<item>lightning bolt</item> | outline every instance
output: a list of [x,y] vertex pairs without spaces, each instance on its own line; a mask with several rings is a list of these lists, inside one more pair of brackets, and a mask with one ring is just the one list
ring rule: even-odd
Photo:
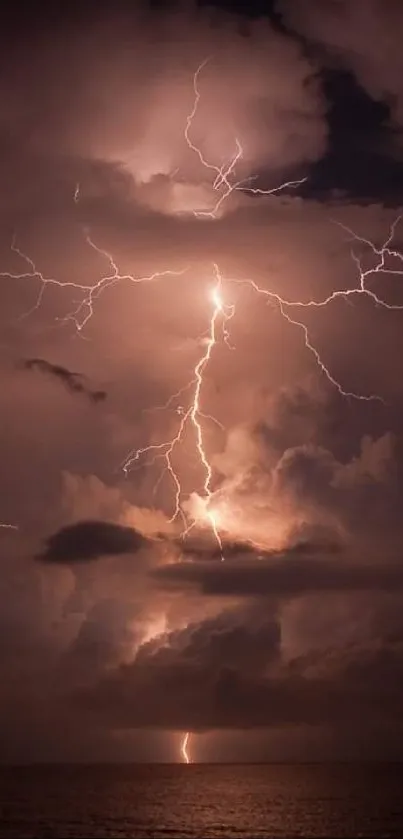
[[82,332],[94,314],[94,306],[102,293],[119,282],[126,281],[137,284],[154,282],[169,276],[177,277],[183,275],[189,270],[189,266],[178,270],[169,269],[155,272],[147,276],[136,277],[131,274],[121,273],[114,259],[110,253],[97,245],[92,238],[89,231],[85,228],[84,233],[86,242],[90,248],[107,261],[110,271],[102,276],[99,281],[93,284],[59,280],[52,277],[45,277],[30,256],[20,249],[16,242],[16,236],[14,235],[11,244],[11,249],[27,266],[30,270],[23,272],[0,272],[0,277],[17,280],[26,279],[38,279],[40,288],[35,305],[21,316],[26,319],[41,307],[47,286],[55,286],[63,289],[70,288],[81,293],[81,299],[76,308],[61,318],[56,318],[58,322],[65,323],[72,322],[77,333]]
[[218,423],[215,418],[205,413],[202,408],[202,391],[205,371],[212,357],[213,351],[218,341],[218,334],[220,323],[224,342],[229,346],[227,323],[234,316],[235,310],[234,305],[226,305],[222,298],[222,278],[218,265],[214,264],[215,283],[210,292],[212,311],[204,350],[195,366],[191,381],[167,401],[165,408],[171,405],[187,390],[191,395],[190,404],[179,412],[182,414],[177,433],[170,440],[150,445],[131,452],[123,464],[123,470],[127,474],[133,466],[151,455],[151,463],[155,464],[161,458],[165,463],[165,470],[171,478],[174,488],[175,499],[174,510],[170,520],[171,523],[181,516],[184,527],[183,536],[188,534],[193,524],[188,525],[181,506],[182,489],[179,477],[173,466],[172,459],[176,447],[182,442],[189,426],[193,429],[196,448],[204,474],[203,486],[206,515],[221,552],[222,544],[213,512],[209,510],[209,503],[213,494],[211,486],[212,478],[212,469],[205,446],[203,430],[203,419]]
[[191,761],[188,751],[188,747],[190,736],[190,732],[186,732],[182,740],[180,749],[184,764],[185,763],[190,765]]
[[18,526],[13,524],[9,523],[0,522],[0,529],[14,530],[16,531],[19,529]]
[[[377,306],[392,311],[403,310],[403,304],[390,304],[368,286],[369,281],[377,274],[386,274],[403,277],[403,255],[391,246],[398,224],[402,217],[398,215],[392,223],[387,236],[379,248],[368,239],[361,237],[339,221],[333,222],[350,235],[350,239],[367,246],[376,260],[374,265],[365,269],[359,254],[352,247],[351,255],[357,269],[357,284],[351,288],[334,291],[321,300],[293,301],[284,299],[279,294],[259,286],[253,279],[231,280],[236,283],[247,284],[257,293],[265,296],[271,302],[277,305],[283,317],[292,325],[296,326],[302,330],[305,346],[313,355],[318,367],[330,384],[334,386],[342,396],[364,401],[385,401],[377,394],[362,394],[344,389],[332,374],[324,362],[317,348],[312,344],[307,327],[302,321],[298,320],[289,313],[294,309],[323,309],[339,298],[348,302],[350,298],[365,297]],[[399,267],[388,267],[388,257],[395,260]]]
[[193,83],[194,99],[193,106],[186,119],[184,135],[187,146],[198,157],[200,162],[205,169],[215,175],[212,185],[214,191],[222,190],[212,210],[201,210],[193,212],[196,217],[208,217],[212,219],[216,218],[218,212],[224,203],[234,191],[241,191],[255,195],[273,195],[288,188],[296,188],[306,181],[306,177],[299,179],[290,180],[270,189],[266,190],[248,185],[257,177],[252,175],[240,180],[235,180],[237,163],[244,157],[244,149],[238,137],[235,138],[235,148],[233,154],[228,163],[224,163],[221,167],[207,160],[200,147],[196,145],[191,138],[191,132],[199,107],[201,96],[199,85],[199,78],[203,70],[213,57],[207,57],[201,62],[193,76]]
[[[185,408],[181,406],[176,409],[180,419],[177,433],[169,440],[132,451],[122,465],[126,474],[146,458],[148,463],[153,464],[160,460],[165,461],[165,468],[158,482],[162,479],[164,472],[169,474],[175,490],[175,502],[171,522],[181,517],[184,528],[182,536],[186,537],[196,523],[200,524],[203,519],[209,524],[224,560],[223,546],[214,505],[214,493],[212,489],[212,467],[208,457],[203,435],[203,420],[218,421],[201,410],[203,378],[217,342],[217,331],[220,318],[225,342],[229,345],[226,324],[235,315],[235,305],[223,303],[223,279],[217,265],[214,265],[216,283],[210,294],[213,305],[206,347],[195,367],[191,381],[170,397],[167,403],[156,410],[171,408],[187,391],[191,394],[190,404]],[[277,293],[260,286],[252,279],[225,278],[226,284],[240,284],[245,285],[272,304],[277,306],[282,317],[291,325],[301,330],[305,346],[312,355],[319,370],[333,387],[343,396],[362,401],[385,401],[376,393],[363,394],[347,389],[337,380],[323,360],[319,351],[311,340],[306,324],[294,314],[295,310],[314,309],[323,309],[339,298],[348,302],[351,297],[368,297],[376,306],[391,310],[401,310],[403,306],[390,304],[369,287],[370,279],[380,272],[403,276],[403,256],[391,246],[400,215],[394,221],[384,242],[378,247],[368,239],[364,239],[338,222],[339,226],[346,231],[351,239],[368,247],[375,258],[375,265],[364,269],[361,259],[353,249],[352,257],[357,268],[357,281],[353,287],[335,291],[320,300],[288,300]],[[202,500],[203,512],[199,522],[188,522],[181,506],[182,493],[180,479],[173,465],[172,457],[177,446],[183,441],[189,426],[193,426],[197,451],[204,473],[203,496]],[[402,267],[388,268],[388,258],[394,258]]]
[[[340,222],[335,221],[349,236],[351,240],[367,246],[378,261],[372,268],[364,269],[360,258],[352,247],[351,254],[358,270],[358,283],[356,287],[340,291],[335,291],[322,300],[290,301],[283,298],[278,294],[261,287],[253,280],[235,280],[235,282],[248,284],[258,294],[265,295],[268,300],[277,305],[284,319],[301,330],[303,334],[305,346],[313,356],[318,366],[331,385],[337,388],[341,395],[367,401],[384,401],[376,394],[359,394],[344,389],[328,369],[316,347],[312,344],[307,327],[303,322],[292,316],[291,311],[296,309],[325,307],[338,298],[347,299],[354,296],[365,296],[377,305],[392,310],[403,309],[403,305],[392,305],[383,300],[368,286],[367,282],[371,276],[377,273],[383,273],[403,276],[403,255],[391,246],[401,215],[392,222],[387,238],[378,249],[369,239],[360,236]],[[202,72],[211,59],[209,56],[200,63],[193,77],[194,100],[192,109],[187,117],[184,135],[189,149],[196,154],[203,167],[215,175],[212,186],[214,190],[224,189],[212,210],[194,212],[197,217],[207,216],[215,218],[224,201],[236,190],[257,195],[271,195],[291,187],[295,188],[305,182],[307,178],[287,181],[276,187],[266,190],[247,185],[255,176],[237,181],[231,180],[230,176],[235,175],[236,165],[243,157],[243,148],[239,138],[235,138],[235,150],[229,163],[220,167],[207,160],[203,152],[191,139],[191,130],[198,111],[201,98],[199,79]],[[389,256],[397,260],[402,267],[393,269],[387,267],[386,261]]]

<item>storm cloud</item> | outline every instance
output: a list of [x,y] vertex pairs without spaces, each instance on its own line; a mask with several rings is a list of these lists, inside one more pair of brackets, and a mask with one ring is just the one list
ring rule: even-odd
[[[323,756],[324,741],[338,745],[343,758],[353,742],[356,756],[403,751],[401,716],[402,655],[401,572],[403,460],[402,430],[402,227],[395,212],[396,190],[358,190],[354,173],[370,143],[368,130],[354,138],[349,133],[358,88],[381,135],[380,150],[397,164],[401,136],[400,53],[396,48],[399,8],[392,2],[389,22],[380,3],[309,2],[303,20],[297,3],[282,1],[275,15],[256,21],[191,3],[152,11],[148,3],[131,12],[95,10],[64,22],[39,20],[2,35],[0,145],[0,310],[1,522],[16,523],[18,530],[1,528],[0,629],[0,735],[6,760],[177,760],[179,731],[202,732],[194,747],[195,759],[226,760],[224,729],[232,731],[238,760],[249,754],[251,729],[258,730],[253,759]],[[329,76],[350,88],[341,104],[330,91]],[[353,148],[358,160],[338,169],[333,157]],[[193,408],[197,383],[203,458]],[[266,193],[291,180],[281,193]]]
[[[79,694],[77,699],[86,709],[112,720],[114,724],[125,728],[141,726],[197,730],[222,728],[239,729],[311,726],[331,724],[336,727],[342,724],[366,726],[399,720],[399,689],[403,664],[401,639],[390,643],[386,654],[382,657],[375,646],[352,645],[348,652],[330,651],[284,660],[280,653],[281,633],[275,618],[257,617],[256,610],[254,617],[229,612],[217,619],[193,626],[171,638],[169,644],[150,644],[143,647],[133,664],[102,680],[98,685]],[[158,698],[163,692],[164,702],[160,703]]]

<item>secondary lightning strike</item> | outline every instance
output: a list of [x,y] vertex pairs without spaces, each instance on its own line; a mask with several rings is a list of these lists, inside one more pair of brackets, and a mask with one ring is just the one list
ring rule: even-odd
[[189,764],[191,763],[190,757],[188,752],[187,749],[190,737],[190,732],[186,732],[184,736],[181,744],[181,748],[180,748],[184,763]]
[[229,179],[231,175],[235,176],[237,163],[243,158],[244,151],[239,139],[235,137],[235,151],[229,163],[219,166],[207,160],[202,151],[192,140],[190,134],[199,106],[201,95],[198,84],[200,75],[205,66],[210,62],[211,57],[207,57],[198,67],[193,77],[194,102],[191,112],[187,115],[184,136],[189,149],[196,154],[204,168],[216,174],[212,186],[215,191],[223,187],[223,191],[212,210],[204,210],[194,211],[195,217],[209,217],[213,220],[226,199],[235,191],[241,191],[255,195],[264,195],[269,196],[288,188],[296,188],[306,181],[306,177],[285,182],[276,187],[265,190],[247,185],[257,177],[253,175],[243,179],[233,181]]
[[145,456],[152,455],[151,463],[153,464],[159,459],[165,460],[165,469],[171,477],[175,491],[175,505],[170,521],[171,523],[181,516],[184,527],[183,536],[188,534],[194,524],[187,524],[181,505],[182,492],[180,479],[172,463],[172,456],[177,445],[183,441],[188,425],[192,426],[195,435],[197,452],[204,471],[204,481],[203,485],[205,513],[222,555],[222,542],[213,512],[209,510],[209,503],[213,494],[211,487],[212,469],[206,450],[203,433],[203,420],[218,421],[202,411],[201,398],[205,371],[211,359],[213,351],[218,341],[218,328],[221,321],[223,340],[228,345],[228,331],[226,325],[233,316],[235,311],[234,306],[229,306],[224,303],[222,297],[222,286],[223,280],[216,263],[214,267],[216,281],[211,293],[211,301],[213,306],[205,348],[194,369],[194,375],[189,383],[183,387],[167,401],[165,407],[169,407],[175,399],[189,390],[192,394],[190,403],[186,409],[182,409],[182,415],[177,433],[170,440],[157,444],[153,444],[131,452],[123,464],[125,474]]

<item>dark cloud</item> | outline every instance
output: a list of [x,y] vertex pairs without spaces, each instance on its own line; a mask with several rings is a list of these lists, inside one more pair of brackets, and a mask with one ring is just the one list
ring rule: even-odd
[[[186,557],[203,559],[207,561],[215,561],[221,557],[222,551],[211,533],[192,533],[185,541],[181,537],[173,541],[181,556]],[[249,555],[253,558],[256,553],[256,549],[253,545],[246,542],[236,541],[232,541],[226,539],[224,545],[225,556],[228,558],[235,558],[241,554],[245,556]]]
[[144,646],[132,664],[103,679],[95,686],[79,694],[76,700],[81,706],[123,728],[142,726],[197,730],[223,728],[244,729],[286,726],[360,725],[362,729],[388,722],[397,724],[400,717],[400,694],[403,671],[403,646],[401,640],[389,644],[383,655],[373,642],[367,648],[353,644],[349,650],[333,651],[287,660],[281,656],[281,633],[275,618],[258,616],[255,609],[254,615],[228,613],[215,620],[192,626],[164,641]]
[[392,127],[398,130],[400,137],[400,146],[403,126],[403,66],[400,45],[400,34],[403,24],[403,10],[399,0],[390,0],[387,5],[381,0],[358,0],[354,4],[344,0],[310,0],[308,15],[306,7],[303,12],[298,0],[280,0],[279,6],[287,21],[295,31],[302,33],[309,41],[320,47],[327,59],[353,72],[361,85],[377,101],[384,101],[390,109]]
[[[92,689],[86,694],[78,694],[77,701],[84,706],[101,713],[116,713],[116,724],[125,726],[138,725],[178,728],[192,720],[192,727],[202,728],[226,719],[224,726],[232,727],[239,710],[237,697],[232,713],[229,709],[229,696],[232,685],[236,691],[238,671],[244,671],[246,681],[267,664],[278,660],[281,636],[277,620],[240,612],[226,612],[201,624],[190,624],[185,630],[174,633],[169,637],[169,646],[160,645],[157,640],[141,648],[135,662],[123,671]],[[128,698],[134,688],[136,695],[131,713],[124,697],[119,711],[115,703],[115,691],[119,690],[119,683]],[[141,704],[147,696],[148,707],[141,711]],[[179,708],[174,707],[179,699]]]
[[[222,540],[222,547],[218,544],[213,534],[204,532],[198,533],[193,532],[185,540],[181,538],[173,540],[168,538],[168,542],[176,545],[182,557],[204,560],[210,562],[221,558],[224,553],[226,560],[239,560],[239,558],[261,559],[274,558],[283,554],[279,551],[272,550],[268,551],[253,544],[253,542],[231,540],[224,536]],[[318,526],[313,528],[307,525],[300,528],[296,540],[287,545],[287,556],[302,555],[308,554],[312,556],[318,554],[327,555],[340,552],[343,547],[340,541],[336,541],[334,533]],[[161,538],[167,538],[162,533]]]
[[71,392],[77,394],[81,394],[85,396],[94,403],[97,403],[105,400],[107,396],[106,390],[92,390],[85,383],[84,377],[80,374],[72,372],[62,366],[51,363],[46,360],[38,358],[25,359],[22,363],[22,368],[26,370],[36,370],[57,379]]
[[[265,557],[263,553],[259,559],[244,558],[239,554],[238,559],[221,563],[188,562],[168,565],[154,571],[154,576],[163,583],[176,585],[179,589],[185,583],[190,583],[200,588],[205,595],[226,596],[276,598],[292,598],[314,593],[328,593],[344,591],[363,591],[392,592],[403,587],[403,570],[400,564],[350,564],[342,554],[335,559],[320,555],[314,558],[294,556],[286,553],[280,556]],[[310,545],[300,545],[296,551],[311,553]]]
[[133,528],[104,521],[81,521],[74,524],[66,526],[48,538],[45,550],[36,558],[44,562],[55,563],[71,563],[92,561],[104,556],[136,553],[147,544],[147,539]]

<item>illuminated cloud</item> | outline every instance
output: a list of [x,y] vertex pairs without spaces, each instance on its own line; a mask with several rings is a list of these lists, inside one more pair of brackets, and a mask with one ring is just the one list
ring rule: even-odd
[[[204,159],[222,167],[235,154],[237,137],[244,151],[242,163],[237,168],[238,179],[267,172],[268,187],[279,185],[279,174],[317,159],[324,151],[327,133],[325,108],[315,67],[295,40],[278,32],[263,21],[248,25],[247,33],[242,33],[231,15],[214,16],[209,10],[193,10],[193,14],[167,12],[156,18],[139,13],[98,22],[90,31],[68,31],[48,39],[32,38],[29,47],[31,62],[31,106],[26,105],[25,80],[17,70],[21,58],[14,53],[5,70],[1,88],[6,110],[18,136],[28,137],[32,154],[54,158],[55,150],[67,157],[120,164],[140,188],[141,202],[170,211],[201,209],[211,203],[206,191],[214,178],[201,164],[197,155],[187,147],[184,131],[194,104],[193,76],[201,62],[208,60],[199,79],[202,98],[191,130],[192,142],[202,148]],[[82,196],[91,191],[91,176],[80,179]],[[40,108],[41,118],[33,126],[31,117],[32,107]]]

